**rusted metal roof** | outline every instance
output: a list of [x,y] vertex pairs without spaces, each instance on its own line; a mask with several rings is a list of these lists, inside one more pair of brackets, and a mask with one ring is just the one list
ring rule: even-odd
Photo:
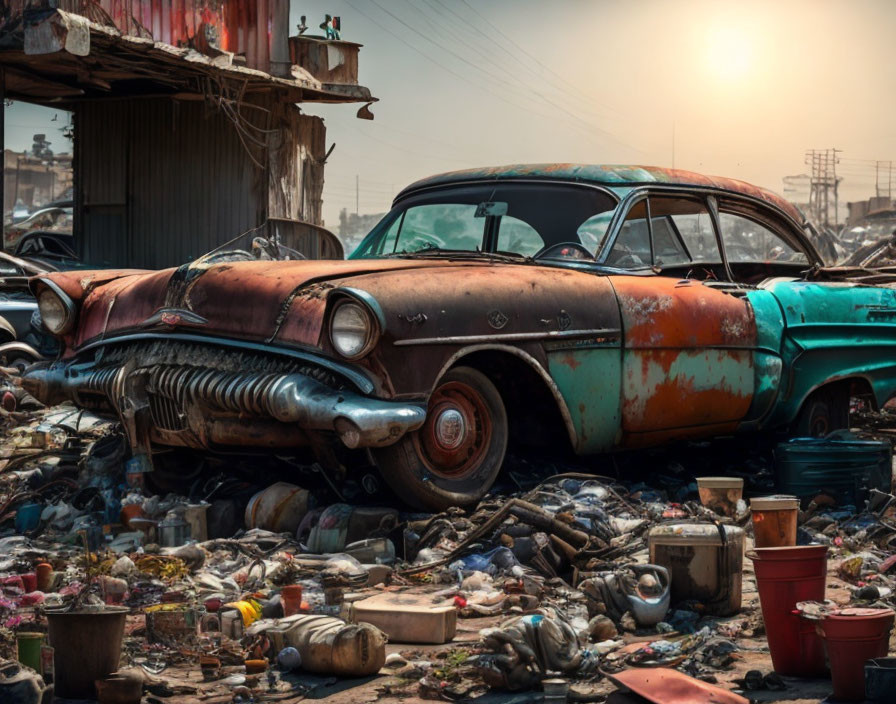
[[[138,34],[120,29],[109,21],[99,23],[90,18],[56,9],[18,23],[12,20],[0,30],[0,63],[6,67],[6,90],[8,96],[34,102],[61,101],[114,94],[120,96],[150,92],[148,86],[155,84],[157,92],[197,93],[196,85],[206,85],[209,78],[239,85],[244,93],[275,92],[289,102],[317,101],[324,102],[376,102],[365,86],[323,83],[301,66],[290,66],[286,76],[278,76],[251,66],[263,62],[257,56],[242,66],[231,51],[213,49],[194,38],[187,41],[169,31],[158,31],[176,44],[156,40],[148,33]],[[221,45],[249,52],[240,39],[246,32],[242,29],[220,38]],[[267,35],[266,26],[261,33]]]
[[776,207],[800,225],[805,219],[797,207],[775,193],[740,180],[700,174],[690,171],[651,166],[625,165],[597,165],[566,163],[548,164],[523,164],[478,168],[449,172],[423,179],[412,184],[399,193],[398,198],[421,188],[467,181],[534,178],[629,186],[645,184],[664,184],[685,185],[716,188],[734,192],[764,201]]
[[[269,72],[274,39],[271,23],[289,24],[289,1],[285,0],[91,0],[57,0],[53,5],[56,9],[81,15],[97,23],[115,28],[124,35],[150,39],[177,47],[190,46],[198,50],[215,44],[222,50],[245,55],[248,67]],[[12,17],[38,5],[30,0],[8,0]],[[279,39],[283,42],[282,53],[286,51],[285,26]]]

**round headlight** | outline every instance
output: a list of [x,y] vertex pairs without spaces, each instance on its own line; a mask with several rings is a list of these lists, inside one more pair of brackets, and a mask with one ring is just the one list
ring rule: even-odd
[[73,322],[73,306],[50,288],[44,288],[37,297],[38,307],[43,324],[49,332],[55,335],[60,335],[66,332],[71,326]]
[[373,325],[369,314],[362,305],[352,302],[345,302],[340,304],[335,308],[331,317],[330,330],[330,338],[334,348],[343,356],[349,358],[356,358],[361,356],[367,351],[372,341]]

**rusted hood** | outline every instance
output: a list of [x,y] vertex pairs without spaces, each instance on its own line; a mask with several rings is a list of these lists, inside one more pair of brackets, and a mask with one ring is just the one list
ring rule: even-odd
[[162,328],[259,341],[276,339],[285,344],[317,345],[320,334],[328,280],[339,280],[341,284],[358,275],[461,265],[453,262],[426,260],[311,260],[305,261],[260,261],[207,264],[196,262],[173,269],[150,272],[83,272],[47,275],[75,300],[81,302],[75,338],[68,341],[70,348],[76,348],[101,336],[134,331]]

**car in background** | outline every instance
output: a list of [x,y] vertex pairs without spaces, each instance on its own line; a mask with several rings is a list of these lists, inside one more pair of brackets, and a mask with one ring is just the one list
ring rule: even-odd
[[165,271],[60,272],[39,276],[31,283],[44,324],[64,348],[59,359],[29,367],[22,380],[27,390],[46,404],[67,400],[123,421],[137,466],[149,471],[158,448],[186,447],[211,452],[314,453],[338,480],[344,452],[360,449],[372,457],[395,492],[414,506],[437,510],[476,502],[491,488],[510,445],[567,448],[583,456],[723,435],[763,432],[820,436],[847,425],[852,396],[881,406],[896,393],[896,276],[853,279],[825,266],[796,207],[769,191],[730,179],[654,167],[549,164],[497,167],[449,173],[415,183],[398,194],[392,208],[346,261],[244,261],[206,258]]
[[73,201],[59,201],[38,210],[21,220],[5,225],[3,240],[3,248],[7,251],[15,251],[20,240],[28,233],[42,232],[51,234],[61,238],[67,237],[71,239],[73,230]]
[[59,354],[58,340],[48,334],[41,322],[36,299],[28,286],[31,277],[58,270],[41,262],[19,257],[0,251],[0,366],[23,369],[32,363]]

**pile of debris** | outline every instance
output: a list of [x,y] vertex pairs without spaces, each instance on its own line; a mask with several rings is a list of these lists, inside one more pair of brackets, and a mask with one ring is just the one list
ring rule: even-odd
[[[674,690],[693,701],[746,702],[738,692],[790,689],[786,696],[824,697],[832,688],[822,666],[812,673],[790,673],[772,636],[770,592],[764,587],[771,551],[810,545],[829,560],[814,577],[822,592],[802,598],[806,618],[829,619],[832,606],[886,609],[890,626],[896,602],[896,498],[876,482],[847,491],[842,487],[793,498],[743,499],[744,477],[698,478],[680,461],[668,462],[648,484],[583,473],[565,472],[517,481],[517,490],[490,496],[475,508],[425,516],[376,505],[349,503],[334,489],[307,490],[287,481],[258,487],[199,462],[198,469],[181,470],[183,491],[163,491],[165,474],[138,481],[127,470],[127,447],[117,425],[65,406],[8,418],[0,497],[0,701],[39,702],[52,688],[60,696],[138,703],[144,695],[173,703],[186,696],[238,701],[289,701],[352,689],[376,696],[412,696],[444,700],[471,699],[499,691],[524,692],[552,701],[601,701],[620,687],[659,703]],[[745,471],[748,493],[768,493],[768,465]],[[890,463],[889,443],[872,447]],[[860,438],[840,435],[828,442],[861,443]],[[795,680],[793,674],[811,674],[816,680]]]

